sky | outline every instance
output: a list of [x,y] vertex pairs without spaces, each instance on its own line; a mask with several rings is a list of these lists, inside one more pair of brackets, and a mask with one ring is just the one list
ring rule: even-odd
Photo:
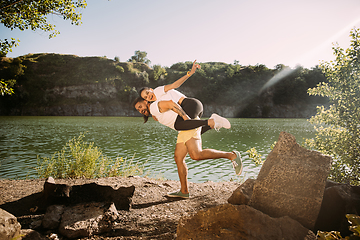
[[32,53],[47,53],[70,54],[83,57],[88,56],[105,56],[110,59],[117,57],[124,63],[138,50],[147,52],[147,57],[151,62],[151,66],[158,65],[169,67],[175,63],[188,61],[209,62],[221,62],[232,64],[236,60],[243,66],[263,64],[272,69],[278,64],[284,64],[291,67],[299,65],[309,69],[316,66],[322,61],[330,61],[334,59],[332,47],[334,43],[338,43],[342,48],[348,48],[351,40],[349,36],[351,28],[360,28],[360,0],[224,0],[183,0],[179,1],[159,0],[87,0],[87,8],[80,10],[82,14],[82,22],[81,26],[76,26],[58,16],[52,15],[47,17],[61,33],[56,37],[49,40],[47,32],[27,30],[23,31],[6,29],[2,24],[0,28],[0,39],[15,37],[21,40],[20,45],[9,52],[8,57],[16,57]]

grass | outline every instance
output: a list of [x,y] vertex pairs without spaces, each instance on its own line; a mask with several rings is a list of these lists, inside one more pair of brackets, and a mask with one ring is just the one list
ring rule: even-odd
[[95,146],[93,142],[83,142],[84,134],[82,133],[77,137],[75,137],[68,141],[61,151],[54,153],[50,158],[46,157],[37,157],[37,167],[36,169],[39,177],[42,178],[52,177],[57,178],[95,178],[106,177],[125,176],[144,175],[145,163],[140,164],[133,161],[135,156],[129,161],[120,157],[113,159],[106,156],[102,153],[101,149]]

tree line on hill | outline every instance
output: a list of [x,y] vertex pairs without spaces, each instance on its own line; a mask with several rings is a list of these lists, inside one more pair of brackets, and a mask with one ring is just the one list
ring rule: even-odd
[[[136,51],[134,56],[126,62],[120,62],[116,56],[114,60],[103,57],[80,57],[72,55],[50,54],[30,54],[16,58],[10,58],[2,57],[0,61],[0,73],[2,81],[7,82],[12,81],[14,94],[4,96],[0,98],[1,115],[7,115],[11,112],[11,108],[17,108],[37,106],[52,106],[66,104],[79,104],[100,101],[86,96],[70,99],[63,96],[55,96],[50,89],[74,86],[82,86],[94,84],[108,84],[113,86],[117,89],[116,97],[111,97],[100,99],[103,104],[116,101],[129,105],[138,95],[137,90],[145,86],[153,88],[173,82],[183,76],[190,70],[192,65],[192,61],[176,63],[169,67],[163,67],[159,65],[149,66],[150,60],[146,58],[146,52]],[[326,80],[320,68],[316,67],[309,69],[299,67],[292,69],[282,64],[277,64],[273,70],[261,64],[244,66],[235,60],[233,64],[217,62],[198,63],[202,66],[192,77],[187,80],[179,90],[192,97],[199,98],[204,104],[214,104],[226,106],[237,106],[247,104],[248,108],[241,117],[251,116],[252,104],[260,105],[270,102],[274,105],[304,105],[317,103],[322,104],[328,100],[318,96],[309,96],[307,90]],[[271,86],[264,89],[266,83],[284,71],[289,73]]]

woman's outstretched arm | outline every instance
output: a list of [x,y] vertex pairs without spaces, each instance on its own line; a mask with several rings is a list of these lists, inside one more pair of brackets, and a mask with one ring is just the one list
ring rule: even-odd
[[175,89],[181,86],[191,75],[195,73],[196,69],[200,69],[201,67],[200,65],[196,63],[196,59],[193,63],[193,65],[191,71],[187,72],[187,74],[174,82],[170,84],[164,86],[164,91],[166,92],[172,89]]

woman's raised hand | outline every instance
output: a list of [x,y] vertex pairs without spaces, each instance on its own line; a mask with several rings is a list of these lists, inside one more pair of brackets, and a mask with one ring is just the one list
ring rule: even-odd
[[193,63],[192,69],[191,69],[190,73],[191,75],[195,73],[196,69],[201,69],[201,66],[200,65],[196,63],[196,59]]
[[200,69],[201,67],[200,65],[196,63],[196,59],[193,63],[192,69],[185,74],[187,75],[185,75],[179,79],[172,83],[164,86],[164,91],[166,92],[172,89],[175,89],[181,86],[191,75],[195,73],[196,69]]

